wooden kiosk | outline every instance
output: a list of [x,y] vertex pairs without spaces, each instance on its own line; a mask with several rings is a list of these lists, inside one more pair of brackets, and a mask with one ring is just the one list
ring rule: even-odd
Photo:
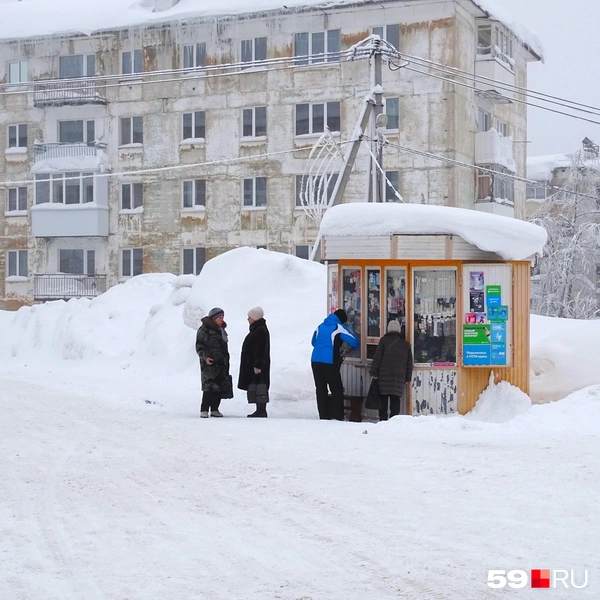
[[[544,229],[526,222],[482,212],[448,207],[402,204],[353,203],[331,207],[325,215],[319,230],[321,259],[328,266],[328,313],[344,307],[348,315],[348,325],[360,339],[359,349],[347,354],[341,369],[346,398],[355,400],[353,420],[357,420],[356,405],[366,396],[370,383],[369,367],[380,337],[385,334],[389,321],[396,319],[412,347],[414,359],[411,398],[403,399],[401,412],[405,414],[464,414],[472,408],[494,372],[495,383],[504,379],[529,394],[530,278],[531,256],[542,250],[547,235]],[[363,408],[361,416],[375,416]]]

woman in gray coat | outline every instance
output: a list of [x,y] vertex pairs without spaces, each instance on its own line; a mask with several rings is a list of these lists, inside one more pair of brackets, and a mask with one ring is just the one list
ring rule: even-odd
[[410,345],[403,337],[400,332],[400,324],[396,319],[388,323],[388,331],[380,340],[374,356],[370,371],[371,376],[378,381],[379,390],[381,401],[379,409],[379,420],[388,420],[388,409],[390,414],[390,418],[400,413],[400,399],[404,390],[407,398],[412,377],[413,359]]

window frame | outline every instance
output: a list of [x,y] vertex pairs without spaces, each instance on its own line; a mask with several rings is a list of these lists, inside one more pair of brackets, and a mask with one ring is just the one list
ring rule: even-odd
[[[141,74],[145,72],[144,65],[144,55],[143,48],[138,48],[134,49],[121,51],[121,59],[120,63],[122,75],[130,75]],[[126,70],[126,59],[128,63]]]
[[477,133],[484,133],[488,131],[492,128],[492,113],[484,108],[480,107],[477,107]]
[[[197,179],[189,180],[187,179],[182,181],[181,188],[181,204],[182,210],[204,210],[206,207],[206,179]],[[192,202],[191,206],[186,206],[186,187],[190,187],[191,184],[191,198]],[[197,202],[199,195],[201,198],[201,203]]]
[[[399,131],[400,118],[400,114],[399,110],[400,106],[400,98],[397,96],[385,98],[384,112],[388,118],[386,126],[386,131]],[[390,112],[388,112],[388,105],[395,105],[395,114],[392,113],[390,119]],[[390,125],[390,120],[392,122]]]
[[382,40],[384,40],[394,47],[395,49],[399,51],[400,41],[400,24],[386,24],[372,27],[371,31],[373,35],[379,35]]
[[[242,109],[242,132],[241,139],[265,139],[267,136],[267,105],[263,106],[258,106]],[[257,117],[257,110],[264,111],[264,133],[262,132],[257,133],[257,122],[260,120]],[[246,117],[249,113],[250,117],[250,125],[251,133],[246,135]]]
[[[57,121],[57,137],[60,143],[69,144],[76,144],[81,143],[89,145],[92,145],[95,140],[95,119],[69,119],[67,120],[61,120]],[[82,123],[82,141],[65,141],[62,139],[61,124],[66,123]],[[92,125],[93,135],[93,139],[89,140],[90,134],[90,122]]]
[[[240,63],[246,65],[242,68],[248,68],[247,64],[258,63],[266,61],[268,57],[268,41],[267,36],[259,36],[253,38],[241,40],[240,45]],[[264,49],[259,47],[262,42],[264,39]],[[260,50],[261,57],[256,57]],[[250,54],[248,54],[248,47],[250,50]]]
[[[143,248],[121,248],[120,273],[121,279],[128,279],[143,274]],[[136,259],[138,262],[139,268],[139,272],[136,272]],[[126,252],[128,254],[128,258],[126,259]],[[127,270],[129,274],[124,273]],[[127,260],[127,268],[125,270]]]
[[[195,43],[182,45],[182,69],[187,70],[202,68],[206,67],[206,42],[197,42]],[[192,58],[191,65],[186,65],[186,58],[191,57]]]
[[[494,202],[510,206],[514,206],[514,197],[515,193],[513,176],[516,174],[503,166],[496,164],[486,164],[478,166],[500,173],[491,173],[479,170],[475,171],[476,183],[476,202]],[[489,194],[483,197],[482,189],[488,189]],[[482,181],[487,180],[484,188]],[[506,197],[502,194],[509,192]],[[501,176],[506,175],[506,177]]]
[[[253,177],[244,177],[242,180],[242,210],[262,210],[267,208],[268,202],[268,191],[267,176],[255,176]],[[257,205],[257,184],[264,179],[264,204]],[[252,204],[246,204],[246,198],[247,182],[252,182],[252,188],[251,192],[252,196]]]
[[[28,278],[28,273],[29,269],[28,262],[28,249],[14,249],[6,251],[6,278],[15,277]],[[11,274],[11,267],[14,267],[15,272]],[[23,266],[25,271],[23,275],[22,270]]]
[[[96,54],[68,54],[68,55],[59,55],[59,79],[77,79],[96,76]],[[62,72],[63,68],[61,59],[66,58],[76,58],[78,57],[82,57],[82,67],[80,75],[67,75]],[[93,69],[89,68],[93,65]],[[91,69],[93,72],[89,73]]]
[[[119,146],[143,145],[143,135],[144,131],[143,122],[143,116],[128,116],[126,117],[120,117],[119,122]],[[129,141],[124,142],[124,123],[129,122]],[[136,141],[136,129],[135,125],[137,121],[140,125],[141,132],[138,132],[140,141]]]
[[[27,212],[28,208],[27,204],[28,202],[28,190],[26,186],[19,186],[17,187],[8,187],[6,193],[6,213],[22,213]],[[11,208],[11,202],[14,202],[15,208]],[[11,195],[15,196],[11,201]]]
[[[182,127],[182,142],[189,140],[206,140],[206,111],[204,110],[197,111],[182,113],[182,121],[181,119]],[[198,136],[194,135],[186,137],[185,133],[187,128],[190,128],[190,133],[195,134],[197,127],[201,129],[202,136]],[[192,123],[186,126],[186,119],[188,116]],[[203,122],[200,124],[196,123],[199,118]]]
[[[144,193],[143,182],[125,182],[121,184],[120,211],[133,211],[139,208],[143,208]],[[128,202],[130,206],[126,207],[125,202],[126,194],[128,197]]]
[[[181,263],[181,274],[185,275],[189,274],[194,275],[199,275],[206,263],[206,247],[198,246],[200,247],[186,247],[182,248]],[[191,251],[192,271],[190,272],[186,271],[186,253],[188,256]],[[198,257],[201,253],[202,257]]]
[[[386,170],[385,173],[386,178],[397,191],[399,187],[399,177],[400,173],[399,170]],[[394,191],[390,187],[386,180],[385,185],[385,197],[384,202],[401,202],[395,195]]]
[[[96,201],[96,178],[93,172],[77,171],[79,172],[68,172],[36,173],[35,176],[34,201],[35,205],[47,203],[57,204],[81,205]],[[73,186],[75,179],[78,179],[79,185],[79,202],[67,202],[67,187]],[[47,184],[47,189],[44,195],[47,195],[48,200],[39,201],[38,196],[41,192],[40,186]],[[56,188],[55,184],[61,187],[62,193],[62,199],[59,201],[54,198]],[[89,184],[91,181],[92,199],[86,200],[86,193],[90,188]],[[72,175],[75,173],[79,174],[77,178]],[[62,178],[62,184],[59,182]]]
[[[301,103],[295,104],[295,127],[294,131],[295,137],[321,135],[327,126],[332,134],[339,134],[341,131],[341,102],[337,101],[329,101],[331,102],[315,103]],[[308,132],[298,133],[298,108],[308,106],[308,122],[309,128]],[[332,129],[329,125],[330,120],[329,111],[330,105],[337,105],[338,121],[339,127],[336,129]],[[314,126],[316,118],[314,114],[315,107],[319,106],[323,107],[323,130],[315,130]],[[330,117],[333,119],[337,117]]]
[[[19,60],[8,61],[7,66],[7,78],[9,84],[20,84],[29,82],[28,71],[28,59],[17,59]],[[18,69],[18,76],[16,80],[13,80],[11,69],[16,65]]]
[[[95,276],[96,272],[95,263],[95,249],[77,248],[58,248],[58,272],[73,275],[78,275]],[[82,254],[81,258],[82,268],[82,272],[80,273],[72,271],[67,271],[62,268],[62,252],[81,252]]]
[[[28,149],[28,123],[16,123],[18,124],[7,125],[7,149],[15,148]],[[15,131],[14,135],[11,134],[11,128]],[[14,143],[11,142],[11,138],[14,139]],[[24,141],[24,145],[22,145],[23,139]],[[22,130],[24,129],[24,135]]]
[[[339,63],[341,54],[341,29],[331,29],[312,32],[298,32],[294,34],[293,46],[294,58],[294,64],[297,66],[334,63]],[[315,41],[315,36],[323,35],[322,49],[319,47],[321,43],[318,37]],[[301,36],[306,36],[306,40],[301,42]],[[330,50],[332,44],[338,47]],[[306,47],[306,54],[300,52]],[[301,50],[297,47],[302,44]],[[333,37],[337,38],[334,43]],[[338,34],[334,36],[332,34]]]

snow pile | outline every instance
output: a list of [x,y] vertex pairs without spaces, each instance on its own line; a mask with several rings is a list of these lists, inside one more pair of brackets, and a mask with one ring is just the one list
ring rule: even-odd
[[535,403],[549,402],[563,398],[570,393],[592,385],[600,385],[600,354],[598,350],[598,341],[600,337],[600,320],[583,320],[563,319],[533,315],[531,319],[531,338],[530,391],[532,399]]
[[542,227],[520,220],[472,210],[451,207],[413,204],[377,203],[351,203],[332,207],[325,213],[320,228],[320,236],[358,236],[408,234],[434,234],[457,235],[482,250],[495,253],[507,260],[522,260],[542,251],[547,239],[547,232]]
[[482,392],[473,409],[466,416],[466,418],[478,421],[497,423],[503,423],[509,421],[518,416],[526,413],[532,406],[531,399],[521,390],[517,387],[505,381],[501,381],[497,384],[494,383],[494,376],[492,372],[488,387]]
[[551,182],[555,169],[560,168],[568,168],[572,161],[572,156],[565,154],[556,154],[552,155],[547,155],[531,157],[527,158],[527,178],[541,182]]

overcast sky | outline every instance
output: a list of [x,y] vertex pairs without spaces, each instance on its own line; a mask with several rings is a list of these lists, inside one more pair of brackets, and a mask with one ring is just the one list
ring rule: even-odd
[[[502,0],[496,0],[520,22],[538,36],[545,49],[545,63],[530,63],[528,88],[600,108],[600,32],[600,2],[596,0]],[[582,139],[586,136],[600,144],[600,125],[586,122],[560,115],[556,115],[541,109],[529,107],[528,155],[532,156],[575,151],[579,147]],[[600,122],[600,117],[578,113],[585,117]],[[567,110],[554,106],[559,110]]]

